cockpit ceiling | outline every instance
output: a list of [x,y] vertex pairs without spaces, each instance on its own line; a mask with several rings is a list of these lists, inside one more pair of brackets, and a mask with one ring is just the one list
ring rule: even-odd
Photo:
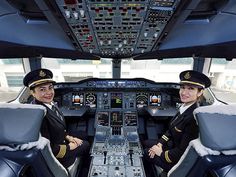
[[236,58],[236,52],[235,47],[236,39],[236,0],[23,0],[4,0],[0,2],[0,21],[1,25],[0,34],[0,57],[21,57],[40,56],[60,58],[85,59],[111,58],[118,59],[128,58],[141,59],[155,59],[196,56],[205,57],[217,57]]
[[85,52],[97,54],[102,57],[123,58],[134,56],[136,54],[141,54],[156,48],[156,42],[160,37],[164,29],[180,4],[180,0],[105,0],[89,0],[85,1],[79,0],[56,0],[56,3],[70,28],[75,39],[75,44],[77,41],[80,48]]

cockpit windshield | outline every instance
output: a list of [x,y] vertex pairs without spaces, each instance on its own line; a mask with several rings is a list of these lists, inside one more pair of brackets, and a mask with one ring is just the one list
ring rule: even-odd
[[[121,61],[121,69],[120,78],[143,78],[158,82],[178,82],[179,80],[178,75],[181,71],[193,68],[193,58],[176,58],[174,59],[167,59],[159,60],[155,59],[149,60],[138,60],[126,59]],[[103,58],[100,60],[76,60],[64,59],[42,58],[41,62],[42,68],[47,68],[53,71],[54,75],[53,79],[57,82],[75,82],[90,78],[113,78],[112,63],[112,59]],[[229,61],[221,58],[213,58],[211,61],[209,78],[210,76],[212,83],[211,87],[217,98],[225,102],[232,103],[236,103],[236,75],[234,71],[236,67],[236,60]],[[22,80],[25,74],[24,67],[24,59],[20,58],[14,59],[0,59],[0,75],[1,79],[0,92],[1,97],[0,102],[10,101],[16,97],[23,85]]]

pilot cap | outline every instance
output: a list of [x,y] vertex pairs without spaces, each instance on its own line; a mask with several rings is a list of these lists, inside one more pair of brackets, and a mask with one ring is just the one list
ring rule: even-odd
[[50,70],[46,69],[37,69],[32,71],[27,74],[26,75],[23,80],[23,84],[27,87],[29,87],[31,89],[39,85],[46,83],[55,83],[52,78],[53,78],[53,74]]
[[205,75],[203,73],[192,70],[188,70],[181,72],[179,76],[180,80],[180,84],[188,84],[196,86],[200,88],[206,88],[210,86],[211,84],[211,82],[209,78]]

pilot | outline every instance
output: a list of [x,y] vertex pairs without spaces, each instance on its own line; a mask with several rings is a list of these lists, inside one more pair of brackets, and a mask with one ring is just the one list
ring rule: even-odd
[[202,96],[204,89],[211,85],[211,81],[207,76],[202,73],[195,71],[191,70],[187,70],[180,73],[179,77],[180,79],[180,88],[179,93],[182,104],[183,103],[179,109],[178,113],[174,116],[170,122],[168,130],[165,133],[160,139],[156,141],[151,140],[147,140],[143,143],[146,148],[144,151],[144,164],[146,169],[146,173],[148,173],[152,170],[150,167],[150,163],[158,166],[162,168],[166,173],[177,163],[187,147],[190,141],[194,139],[198,138],[198,126],[194,118],[193,113],[194,109],[198,107],[199,100]]
[[81,136],[81,132],[75,132],[71,133],[71,134],[67,132],[66,125],[64,117],[62,113],[58,108],[53,101],[54,95],[54,85],[52,85],[56,82],[52,79],[54,74],[49,70],[45,69],[40,69],[29,72],[24,78],[23,82],[25,86],[29,87],[31,93],[34,98],[32,103],[42,105],[46,108],[47,112],[41,126],[41,132],[42,136],[50,140],[50,144],[52,151],[56,158],[60,161],[63,166],[67,168],[73,164],[77,156],[88,156],[89,150],[89,143],[85,140]]

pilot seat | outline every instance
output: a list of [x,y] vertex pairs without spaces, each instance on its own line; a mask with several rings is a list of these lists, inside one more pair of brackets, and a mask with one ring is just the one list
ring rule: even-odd
[[194,112],[194,114],[199,126],[200,135],[199,138],[191,141],[188,147],[178,163],[168,172],[167,176],[170,177],[236,177],[236,140],[235,136],[236,118],[236,105],[211,105],[197,108]]
[[49,140],[45,138],[40,136],[40,129],[41,123],[44,117],[46,109],[42,106],[38,105],[26,104],[21,104],[1,103],[0,106],[0,168],[1,174],[5,177],[76,177],[79,162],[78,160],[70,167],[66,170],[54,156],[51,149],[50,145]]

